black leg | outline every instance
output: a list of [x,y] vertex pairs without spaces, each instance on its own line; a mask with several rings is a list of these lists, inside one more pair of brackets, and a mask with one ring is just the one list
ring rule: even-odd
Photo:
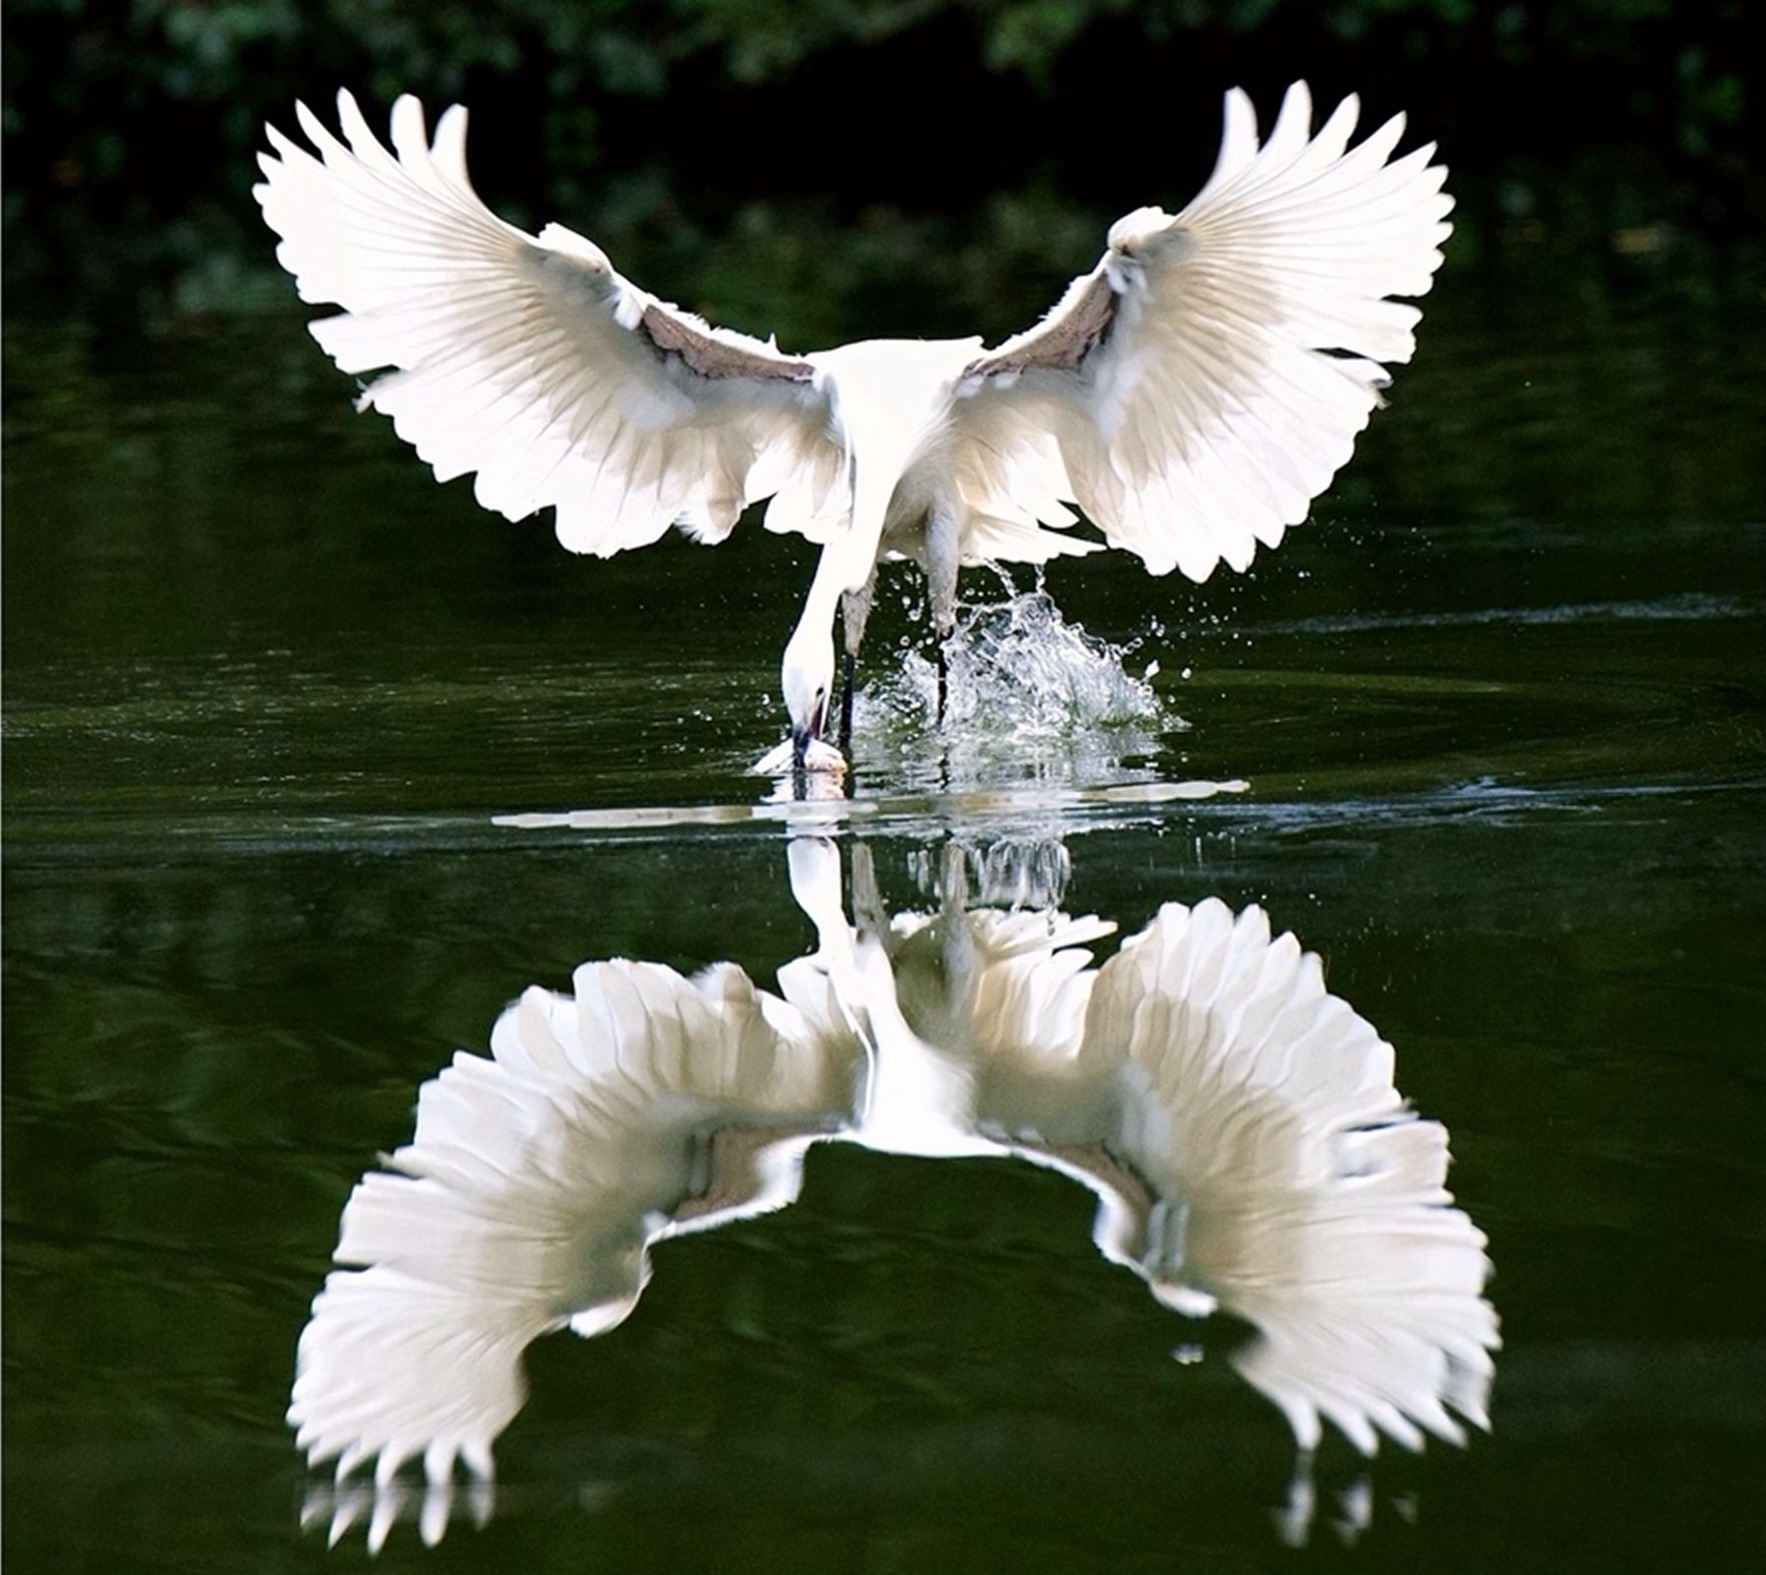
[[855,654],[848,649],[843,656],[843,683],[838,744],[841,751],[850,761],[856,661]]
[[945,641],[941,638],[937,641],[936,652],[936,724],[942,728],[945,718],[948,683],[948,661]]

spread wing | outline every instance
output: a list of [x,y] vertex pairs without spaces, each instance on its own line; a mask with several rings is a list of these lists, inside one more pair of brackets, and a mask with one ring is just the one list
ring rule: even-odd
[[299,121],[319,157],[267,127],[274,153],[259,155],[265,181],[253,189],[304,300],[338,304],[345,311],[312,324],[314,337],[346,373],[394,368],[370,384],[361,403],[383,411],[443,481],[475,471],[478,502],[515,520],[554,505],[558,538],[573,551],[606,555],[656,540],[675,522],[708,541],[727,536],[745,504],[790,484],[815,496],[840,477],[841,453],[829,435],[829,402],[812,366],[756,339],[715,328],[631,285],[593,243],[557,224],[532,237],[498,219],[475,194],[464,163],[465,109],[449,108],[427,142],[421,105],[406,95],[392,109],[391,152],[376,139],[347,91],[338,100],[345,145],[301,105]]
[[1404,126],[1399,116],[1350,149],[1359,104],[1352,96],[1311,136],[1311,99],[1304,84],[1292,86],[1267,141],[1259,145],[1251,102],[1236,88],[1226,98],[1224,139],[1214,172],[1198,196],[1175,218],[1154,207],[1138,210],[1113,225],[1106,254],[1092,272],[1076,280],[1042,323],[982,356],[966,370],[953,419],[964,436],[962,490],[978,500],[1045,488],[1054,448],[1065,471],[1066,491],[1114,544],[1136,552],[1154,574],[1177,568],[1200,582],[1220,560],[1244,570],[1259,543],[1274,547],[1346,461],[1387,380],[1386,366],[1411,357],[1419,309],[1388,298],[1426,294],[1440,260],[1451,203],[1429,145],[1389,163]]
[[357,1185],[343,1212],[336,1261],[302,1334],[289,1418],[312,1463],[336,1457],[339,1479],[370,1459],[383,1487],[406,1460],[422,1457],[430,1484],[446,1483],[457,1458],[488,1478],[492,1443],[524,1402],[521,1355],[533,1339],[567,1324],[586,1336],[614,1327],[632,1311],[647,1281],[652,1243],[787,1205],[797,1194],[803,1149],[847,1120],[862,1063],[857,1043],[807,994],[808,1012],[756,988],[734,964],[688,979],[663,965],[616,961],[583,964],[569,996],[531,988],[498,1018],[488,1059],[463,1052],[419,1093],[415,1136]]
[[1222,1306],[1257,1326],[1260,1338],[1232,1353],[1232,1364],[1285,1412],[1301,1449],[1313,1449],[1328,1418],[1365,1454],[1374,1454],[1381,1433],[1417,1450],[1425,1432],[1463,1444],[1461,1418],[1483,1428],[1499,1336],[1495,1311],[1481,1293],[1491,1268],[1482,1234],[1447,1191],[1448,1137],[1443,1126],[1417,1117],[1393,1085],[1393,1048],[1343,1000],[1326,992],[1320,961],[1289,935],[1272,938],[1267,916],[1254,905],[1237,914],[1211,897],[1189,909],[1169,904],[1100,970],[1091,993],[1079,1063],[1121,1056],[1119,1117],[1104,1146],[1115,1172],[1077,1161],[1122,1202],[1101,1218],[1100,1248],[1145,1276],[1158,1299],[1188,1313]]

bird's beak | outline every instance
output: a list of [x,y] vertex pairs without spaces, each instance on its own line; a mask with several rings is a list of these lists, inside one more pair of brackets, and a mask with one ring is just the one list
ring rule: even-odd
[[812,719],[807,723],[791,722],[788,737],[762,756],[752,769],[761,775],[776,776],[788,770],[799,781],[812,774],[843,776],[848,764],[840,751],[823,739],[822,731],[827,711],[826,695],[820,696]]
[[809,723],[801,725],[793,722],[791,728],[793,770],[800,772],[805,769],[807,755],[811,745],[821,738],[825,724],[828,705],[828,698],[825,690],[818,689],[816,703]]

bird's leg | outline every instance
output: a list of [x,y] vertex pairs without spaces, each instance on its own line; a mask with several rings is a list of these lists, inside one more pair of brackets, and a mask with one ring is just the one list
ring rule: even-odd
[[935,660],[937,680],[936,722],[942,727],[946,711],[948,684],[948,642],[954,631],[960,546],[956,517],[936,507],[927,519],[925,543],[925,564],[934,633],[937,644]]
[[843,754],[850,756],[856,663],[856,655],[851,651],[844,651],[842,658],[842,692],[839,727],[838,746]]
[[841,601],[843,638],[843,678],[838,745],[842,753],[850,757],[856,666],[856,659],[874,600],[876,585],[876,571],[875,566],[861,590],[844,592]]

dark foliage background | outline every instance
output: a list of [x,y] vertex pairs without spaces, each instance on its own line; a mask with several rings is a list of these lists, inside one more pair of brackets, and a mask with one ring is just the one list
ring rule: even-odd
[[[265,118],[288,124],[296,96],[323,109],[339,84],[371,102],[374,120],[398,92],[472,105],[474,174],[492,203],[519,221],[559,217],[646,259],[645,284],[668,289],[672,255],[695,257],[691,280],[737,317],[740,289],[702,284],[707,238],[740,237],[745,277],[759,254],[773,275],[817,272],[801,255],[825,229],[863,227],[873,234],[872,313],[889,319],[888,281],[914,268],[948,275],[930,295],[969,315],[993,293],[953,258],[979,233],[1032,269],[1046,251],[1051,280],[1072,271],[1066,231],[1147,201],[1182,202],[1208,167],[1225,85],[1244,84],[1268,113],[1286,81],[1304,75],[1322,100],[1359,90],[1370,120],[1405,108],[1417,135],[1443,143],[1460,199],[1455,264],[1485,259],[1505,238],[1568,241],[1583,262],[1674,278],[1758,271],[1766,208],[1757,158],[1757,56],[1742,0],[1349,0],[1323,5],[1277,0],[507,0],[15,0],[5,8],[5,261],[15,303],[76,296],[90,307],[239,305],[268,254],[248,193]],[[800,323],[758,323],[811,333],[841,313],[809,302]],[[989,197],[1002,189],[1030,194],[1013,214]],[[942,331],[921,303],[913,330]]]

